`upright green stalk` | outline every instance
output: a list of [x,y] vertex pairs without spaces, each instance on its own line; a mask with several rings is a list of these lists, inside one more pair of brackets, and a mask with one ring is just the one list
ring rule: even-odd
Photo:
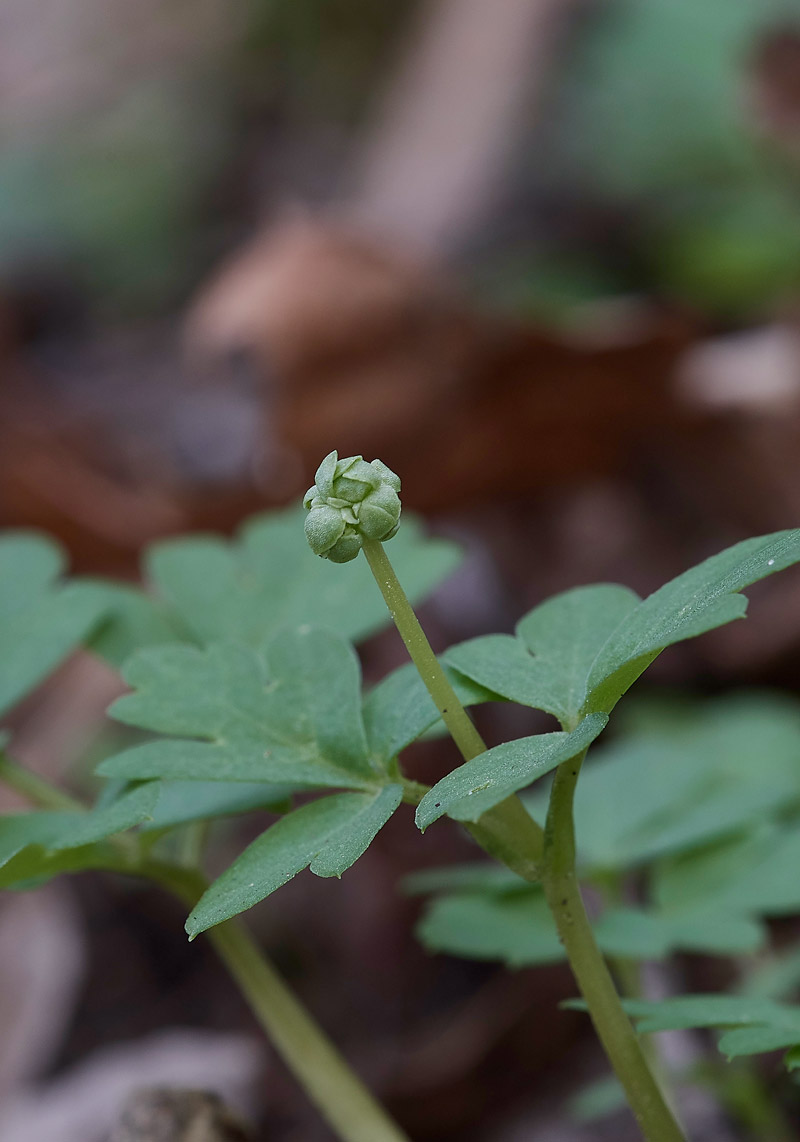
[[645,1138],[650,1142],[682,1142],[683,1136],[649,1068],[637,1036],[622,1007],[610,973],[597,946],[585,909],[576,873],[576,858],[573,812],[574,793],[585,752],[561,764],[555,774],[545,828],[543,883],[545,894],[570,964],[596,1030]]
[[362,544],[364,553],[400,635],[450,734],[466,761],[486,751],[486,746],[469,716],[456,695],[451,684],[434,653],[410,603],[398,580],[381,542],[377,540],[363,539]]
[[[636,1034],[623,1009],[610,974],[595,941],[583,903],[576,875],[574,828],[572,810],[574,791],[584,754],[562,764],[556,771],[545,830],[543,835],[515,796],[485,814],[471,829],[474,838],[489,852],[520,872],[520,854],[526,854],[529,866],[528,879],[541,878],[565,951],[599,1037],[625,1092],[647,1142],[682,1142],[683,1135],[649,1069]],[[467,761],[486,748],[437,660],[399,582],[380,541],[362,537],[363,550],[399,632],[449,731]],[[521,814],[536,828],[522,825]]]
[[[457,696],[445,672],[435,655],[386,554],[381,541],[362,539],[364,553],[400,635],[446,726],[464,758],[468,761],[486,751],[487,747]],[[483,815],[478,823],[466,826],[479,844],[488,852],[529,881],[539,880],[544,841],[543,831],[527,812],[518,797],[513,795]]]

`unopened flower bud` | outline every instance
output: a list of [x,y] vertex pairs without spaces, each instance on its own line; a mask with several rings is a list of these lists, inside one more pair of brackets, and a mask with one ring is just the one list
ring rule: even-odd
[[398,530],[401,507],[399,496],[400,478],[378,459],[368,463],[360,455],[339,460],[334,450],[320,464],[315,477],[315,483],[305,495],[304,504],[309,512],[305,524],[305,533],[312,550],[318,555],[340,563],[349,561],[357,556],[364,538],[382,541],[390,539]]

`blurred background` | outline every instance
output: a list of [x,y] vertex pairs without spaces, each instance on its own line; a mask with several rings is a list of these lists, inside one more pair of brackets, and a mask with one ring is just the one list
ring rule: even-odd
[[[0,526],[40,526],[67,544],[75,570],[135,579],[146,543],[190,530],[232,531],[251,513],[297,500],[328,450],[378,456],[403,476],[405,505],[466,547],[465,565],[423,611],[437,647],[490,630],[504,630],[546,594],[592,580],[622,581],[645,594],[695,561],[747,536],[799,524],[800,476],[800,0],[406,0],[368,6],[355,0],[3,0],[0,4]],[[510,1142],[628,1137],[625,1119],[586,1130],[563,1117],[571,1077],[599,1067],[585,1023],[554,1008],[572,986],[561,969],[518,973],[424,954],[411,935],[417,905],[395,894],[398,878],[417,866],[471,855],[456,831],[427,839],[424,859],[409,821],[389,830],[336,890],[305,876],[253,914],[253,922],[287,976],[416,1139]],[[154,892],[89,877],[2,903],[0,1013],[9,1028],[0,1051],[0,1088],[14,1104],[1,1142],[97,1140],[100,1088],[110,1115],[130,1083],[175,1072],[178,1085],[212,1085],[245,1107],[266,1139],[312,1142],[330,1137],[258,1037],[243,1005],[201,943],[185,947],[178,910]],[[799,685],[800,581],[789,574],[753,590],[755,619],[669,653],[659,682],[704,695],[735,684]],[[17,717],[21,760],[55,775],[83,758],[120,683],[90,658],[78,658]],[[364,648],[368,681],[403,660],[390,634]],[[40,980],[39,1003],[20,1001],[19,978]],[[419,770],[437,771],[434,745]]]

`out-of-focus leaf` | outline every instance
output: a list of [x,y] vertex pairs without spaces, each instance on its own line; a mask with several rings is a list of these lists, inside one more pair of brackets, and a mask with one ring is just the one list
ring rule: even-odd
[[66,821],[58,836],[50,839],[47,844],[48,849],[55,851],[67,848],[76,848],[91,844],[129,829],[150,817],[158,800],[159,790],[156,784],[146,784],[131,790],[112,803],[85,813],[70,814],[71,821]]
[[135,869],[126,855],[107,840],[92,844],[55,851],[51,851],[38,844],[31,844],[21,850],[0,869],[0,889],[26,890],[40,885],[60,875],[95,869],[135,874]]
[[90,648],[118,669],[137,650],[145,647],[191,640],[186,630],[162,602],[135,588],[100,580],[80,580],[90,583],[105,603],[104,619],[87,640]]
[[754,952],[765,943],[766,932],[762,925],[748,916],[704,910],[664,912],[629,908],[616,908],[605,911],[594,926],[597,942],[605,953],[635,959],[659,959],[678,951],[718,954],[745,954]]
[[[796,1051],[800,1043],[800,1006],[780,1005],[769,1000],[727,995],[688,995],[655,1002],[643,1000],[623,1000],[624,1007],[636,1021],[638,1032],[645,1033],[679,1029],[710,1028],[725,1031],[719,1041],[719,1049],[730,1058],[790,1048],[785,1060],[788,1070],[795,1065]],[[562,1006],[586,1011],[585,1000],[570,1000]]]
[[[237,540],[231,542],[218,537],[195,537],[158,543],[147,554],[147,572],[156,589],[198,643],[227,639],[257,648],[281,626],[323,625],[350,639],[360,640],[389,623],[387,609],[364,558],[343,566],[313,557],[302,530],[306,511],[300,507],[257,517],[246,524]],[[403,525],[391,545],[392,562],[411,602],[423,598],[457,566],[460,554],[452,543],[424,538],[415,519],[404,514]]]
[[749,835],[709,849],[687,854],[657,869],[654,881],[654,891],[658,900],[666,906],[679,902],[696,902],[699,907],[712,901],[722,909],[743,914],[778,915],[800,911],[800,833],[794,826],[753,836]]
[[[649,722],[642,729],[593,752],[577,787],[575,803],[576,832],[581,863],[588,868],[623,869],[669,854],[692,849],[784,812],[800,798],[800,707],[794,702],[761,694],[740,693],[693,707],[693,713]],[[547,802],[536,793],[525,800],[537,820],[543,821]]]
[[503,895],[516,890],[528,890],[530,885],[507,867],[487,861],[468,864],[461,864],[421,870],[403,879],[403,890],[410,895],[434,893],[468,892]]
[[430,903],[417,927],[417,935],[427,949],[477,959],[502,960],[512,967],[557,962],[564,958],[564,952],[542,891],[531,890],[523,894],[501,897],[463,892],[436,899]]
[[104,595],[90,584],[64,583],[62,579],[65,562],[62,550],[50,540],[34,533],[12,532],[0,536],[0,716],[36,686],[81,642],[102,618],[105,607]]
[[610,1074],[586,1085],[568,1101],[569,1111],[572,1118],[579,1123],[589,1123],[621,1110],[627,1106],[627,1100],[623,1087],[617,1078]]
[[400,803],[402,796],[402,786],[392,785],[372,794],[345,793],[324,797],[300,808],[284,817],[254,841],[208,889],[187,919],[186,929],[191,938],[210,927],[253,906],[308,866],[322,876],[339,876],[358,859]]

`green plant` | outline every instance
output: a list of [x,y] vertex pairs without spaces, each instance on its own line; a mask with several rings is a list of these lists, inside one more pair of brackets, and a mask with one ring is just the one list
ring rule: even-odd
[[[92,807],[43,782],[2,754],[0,776],[38,807],[0,819],[0,887],[26,889],[64,872],[96,867],[155,880],[187,902],[189,938],[206,932],[275,1044],[340,1138],[350,1142],[390,1142],[404,1138],[271,969],[237,917],[307,867],[320,876],[342,876],[401,804],[412,805],[423,831],[444,816],[462,824],[496,862],[418,875],[409,887],[433,895],[419,930],[429,947],[521,965],[569,959],[586,1006],[645,1137],[658,1141],[683,1137],[629,1017],[645,1032],[662,1027],[720,1027],[721,1049],[732,1057],[783,1048],[789,1069],[800,1061],[800,1008],[780,1002],[800,976],[790,961],[772,968],[772,981],[741,995],[678,997],[654,1005],[638,995],[638,962],[686,949],[729,955],[753,952],[767,941],[762,917],[800,911],[797,858],[800,853],[800,714],[791,702],[762,696],[661,715],[647,711],[579,780],[583,759],[619,700],[664,648],[745,615],[744,587],[800,561],[800,529],[748,540],[707,560],[643,600],[627,588],[606,584],[575,589],[546,601],[521,620],[515,634],[472,639],[435,658],[383,548],[398,523],[397,478],[381,465],[330,455],[306,501],[318,513],[309,538],[333,562],[313,560],[302,538],[302,514],[294,510],[255,520],[235,543],[202,537],[159,544],[147,555],[147,592],[92,580],[64,579],[62,557],[50,540],[13,532],[0,541],[0,716],[82,642],[118,665],[132,691],[112,706],[112,716],[141,736],[98,766],[107,783]],[[206,822],[265,807],[278,817],[210,886],[202,873]],[[379,627],[383,603],[370,580],[371,569],[413,660],[362,696],[359,660],[351,643]],[[562,729],[486,747],[464,707],[487,701],[513,701],[554,715]],[[412,597],[420,597],[452,569],[458,557],[450,545],[423,539],[411,520],[392,541],[396,566]],[[465,760],[430,790],[405,775],[400,756],[420,735],[444,722]],[[590,923],[579,883],[593,884],[603,907]],[[548,773],[554,775],[548,796],[526,790]],[[633,872],[639,895],[627,896]],[[613,976],[629,995],[621,1002]]]

